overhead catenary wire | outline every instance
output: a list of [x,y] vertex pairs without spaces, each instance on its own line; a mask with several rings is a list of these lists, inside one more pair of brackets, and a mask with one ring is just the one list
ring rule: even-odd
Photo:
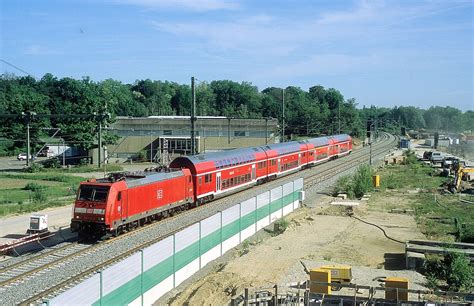
[[5,60],[0,58],[0,61],[14,68],[23,73],[27,74],[27,75],[32,77],[36,79],[38,78],[36,77],[32,74],[17,66]]

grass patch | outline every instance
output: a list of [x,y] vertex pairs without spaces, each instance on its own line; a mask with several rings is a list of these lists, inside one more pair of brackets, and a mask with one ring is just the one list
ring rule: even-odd
[[381,177],[381,185],[380,192],[374,193],[369,202],[369,208],[376,210],[389,210],[394,208],[405,209],[413,209],[415,214],[416,221],[421,231],[430,239],[449,241],[474,242],[474,205],[463,204],[459,199],[459,196],[450,194],[440,195],[437,188],[447,181],[453,179],[437,176],[432,168],[415,161],[410,157],[404,165],[393,165],[385,167],[377,172]]
[[80,182],[84,181],[87,178],[53,172],[40,172],[38,173],[4,173],[0,174],[0,216],[4,216],[9,214],[33,212],[37,211],[50,207],[61,206],[72,202]]
[[123,171],[123,167],[121,165],[115,164],[109,164],[105,167],[98,168],[97,166],[93,165],[86,165],[76,166],[69,168],[53,168],[43,169],[43,171],[46,171],[50,173],[83,173],[100,172],[104,172],[105,169],[108,173],[109,172]]

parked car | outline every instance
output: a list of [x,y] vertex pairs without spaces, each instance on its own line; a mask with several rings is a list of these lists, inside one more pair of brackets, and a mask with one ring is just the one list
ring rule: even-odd
[[[26,160],[27,160],[27,154],[25,153],[22,153],[18,154],[17,158],[19,161]],[[31,159],[31,156],[30,157]]]
[[[27,154],[25,153],[20,153],[17,157],[18,160],[21,161],[26,161],[27,159]],[[35,156],[31,156],[30,154],[30,160],[34,160],[35,158]]]
[[443,154],[440,152],[433,152],[431,155],[430,159],[431,163],[435,164],[438,163],[442,163],[444,158]]

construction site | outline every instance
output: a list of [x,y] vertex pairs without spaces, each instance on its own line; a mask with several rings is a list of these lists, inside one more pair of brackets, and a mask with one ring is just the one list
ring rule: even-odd
[[347,194],[334,194],[336,182],[319,191],[306,190],[307,197],[302,208],[285,217],[284,221],[275,224],[272,228],[263,230],[200,271],[156,302],[156,304],[187,305],[213,305],[229,303],[233,305],[377,305],[429,305],[433,304],[470,305],[473,300],[472,288],[468,287],[459,292],[454,292],[446,280],[438,279],[428,270],[431,262],[440,263],[447,254],[460,254],[470,262],[468,273],[473,274],[474,252],[474,201],[471,169],[466,162],[442,163],[455,158],[443,158],[441,163],[430,160],[424,153],[428,150],[415,144],[408,150],[396,150],[379,161],[373,180],[374,188],[361,199],[349,199]]

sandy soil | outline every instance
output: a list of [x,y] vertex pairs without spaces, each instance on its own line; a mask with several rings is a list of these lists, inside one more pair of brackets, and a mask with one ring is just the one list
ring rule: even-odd
[[[232,296],[241,294],[245,287],[249,287],[251,292],[257,288],[270,288],[275,284],[285,285],[285,282],[299,280],[303,281],[300,271],[297,277],[289,277],[293,270],[301,265],[299,261],[343,263],[352,265],[356,271],[357,266],[375,269],[377,276],[386,274],[384,268],[391,269],[403,264],[400,259],[404,253],[404,245],[387,239],[379,229],[347,216],[346,208],[336,207],[328,204],[333,199],[327,196],[319,195],[315,198],[306,200],[307,207],[298,210],[287,217],[291,224],[285,233],[274,237],[266,233],[259,233],[250,244],[250,248],[246,254],[241,246],[233,250],[222,259],[216,261],[211,267],[201,271],[157,302],[157,304],[221,305],[229,302]],[[400,214],[391,214],[379,211],[369,210],[366,201],[361,201],[359,207],[355,209],[355,215],[369,222],[375,223],[383,227],[389,236],[401,241],[424,237],[418,230],[413,217]],[[413,282],[420,283],[423,278],[415,272],[402,272],[402,275],[412,276]],[[356,281],[362,285],[363,277]],[[371,203],[371,208],[377,204]]]

